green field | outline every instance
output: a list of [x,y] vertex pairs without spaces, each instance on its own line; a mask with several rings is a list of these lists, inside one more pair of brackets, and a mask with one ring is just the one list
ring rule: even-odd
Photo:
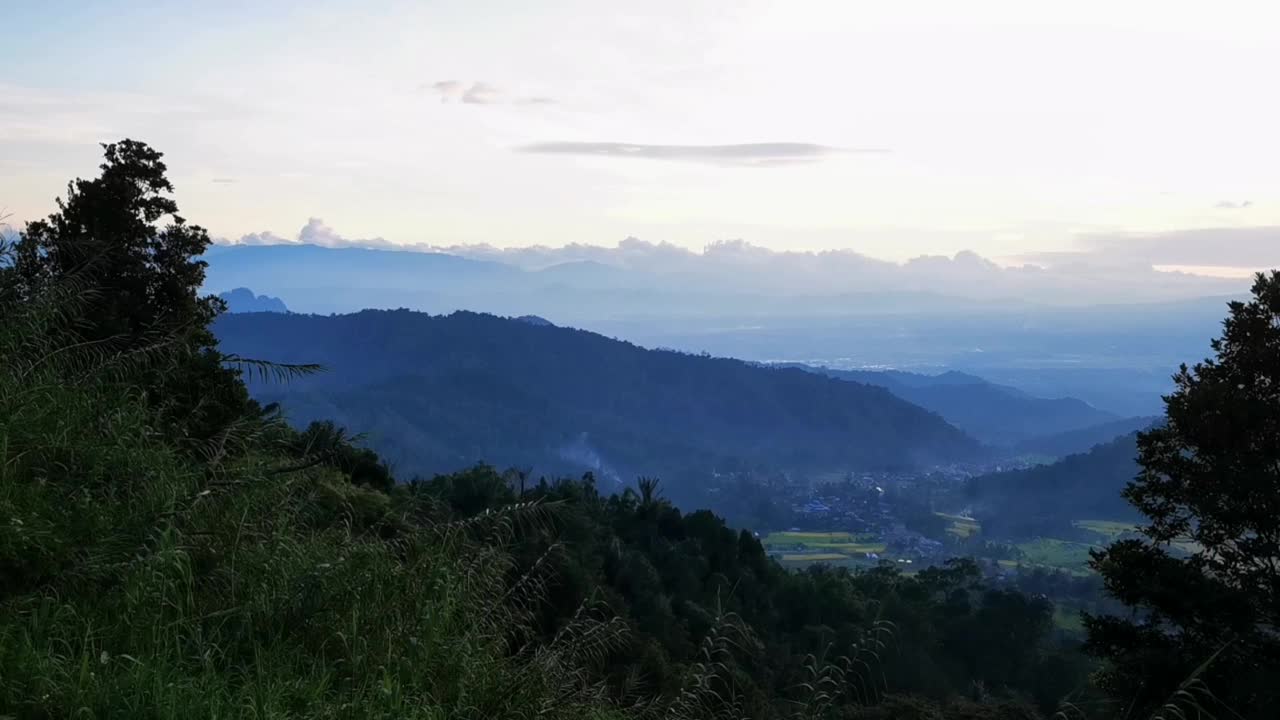
[[800,566],[818,562],[841,564],[866,563],[866,553],[882,553],[885,549],[885,544],[863,536],[856,536],[847,532],[798,532],[788,531],[770,533],[762,539],[763,546],[776,554],[785,565]]
[[797,544],[829,543],[834,542],[854,542],[851,534],[847,532],[809,532],[789,531],[787,532],[774,532],[767,535],[763,541],[766,545]]
[[821,562],[842,561],[850,559],[847,555],[839,553],[801,553],[799,554],[785,554],[780,558],[785,562],[793,562],[804,563]]
[[1080,633],[1084,632],[1084,626],[1080,608],[1070,604],[1055,603],[1053,619],[1055,627],[1071,632]]
[[[1074,523],[1076,527],[1098,534],[1106,538],[1107,543],[1115,541],[1126,533],[1136,533],[1138,526],[1132,523],[1106,520],[1083,520]],[[1184,553],[1193,554],[1201,549],[1198,544],[1190,540],[1180,540],[1171,543],[1172,547]]]
[[1073,523],[1077,527],[1104,536],[1109,541],[1115,540],[1125,533],[1134,531],[1136,527],[1133,523],[1105,520],[1083,520]]
[[1051,538],[1038,538],[1038,539],[1021,543],[1016,546],[1025,554],[1020,564],[1059,569],[1076,574],[1088,574],[1092,571],[1087,567],[1090,559],[1089,551],[1100,546]]
[[865,542],[867,543],[812,543],[807,545],[807,547],[849,554],[882,553],[886,548],[884,543]]
[[960,538],[966,538],[981,531],[981,525],[978,520],[957,515],[935,512],[934,514],[950,521],[951,523],[947,530],[948,533]]

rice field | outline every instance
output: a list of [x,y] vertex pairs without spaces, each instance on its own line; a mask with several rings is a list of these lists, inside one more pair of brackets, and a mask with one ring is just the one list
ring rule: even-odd
[[1089,551],[1101,546],[1050,538],[1038,538],[1038,539],[1018,544],[1017,547],[1024,552],[1024,564],[1052,567],[1075,572],[1088,573]]
[[839,553],[804,553],[802,554],[785,554],[781,556],[781,561],[792,563],[801,563],[824,562],[839,561],[850,560],[849,556]]
[[[1138,526],[1132,523],[1127,522],[1103,520],[1082,520],[1073,524],[1077,527],[1098,534],[1106,538],[1104,544],[1115,541],[1125,534],[1137,531]],[[1170,543],[1174,549],[1187,554],[1194,554],[1201,549],[1198,543],[1190,540],[1181,540]]]
[[804,544],[840,542],[853,542],[853,536],[847,532],[810,532],[787,531],[769,533],[764,540],[765,544]]
[[868,553],[881,553],[885,551],[885,544],[863,536],[856,536],[847,532],[809,532],[788,531],[770,533],[762,539],[762,543],[785,565],[800,566],[819,562],[841,564],[866,563]]
[[1136,530],[1136,525],[1126,522],[1103,520],[1083,520],[1073,523],[1077,527],[1104,536],[1110,541],[1118,538],[1125,533]]
[[960,538],[966,538],[981,531],[981,524],[975,519],[958,515],[936,512],[934,514],[950,521],[950,525],[946,530],[948,533]]

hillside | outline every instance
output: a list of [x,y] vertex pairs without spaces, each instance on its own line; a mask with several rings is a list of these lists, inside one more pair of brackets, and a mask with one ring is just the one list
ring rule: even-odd
[[898,397],[937,413],[950,423],[983,442],[995,445],[1012,445],[1043,436],[1063,433],[1117,420],[1115,415],[1073,398],[1050,399],[1034,397],[1014,388],[992,383],[973,375],[953,371],[934,376],[897,371],[836,370],[827,368],[809,368],[815,371],[839,379],[884,387]]
[[607,477],[623,478],[644,473],[673,477],[739,467],[764,466],[789,470],[898,467],[975,459],[982,451],[977,443],[943,420],[878,388],[840,381],[793,369],[764,368],[738,361],[647,349],[583,331],[471,313],[435,316],[407,311],[368,311],[344,316],[230,315],[219,318],[214,328],[227,352],[276,362],[319,362],[329,371],[285,386],[255,386],[259,398],[285,401],[296,422],[326,417],[367,432],[370,445],[394,461],[401,473],[428,473],[465,467],[483,458],[498,465],[532,466],[539,471],[579,471],[590,468]]
[[1024,441],[1015,446],[1018,451],[1033,454],[1062,458],[1070,455],[1088,452],[1095,446],[1138,431],[1145,430],[1161,420],[1152,415],[1127,418],[1054,434],[1034,437]]
[[985,533],[1001,537],[1032,537],[1057,533],[1070,533],[1074,521],[1085,519],[1121,520],[1136,517],[1135,511],[1119,494],[1138,472],[1135,432],[1094,447],[1086,453],[1071,455],[1052,464],[982,476],[970,480],[968,487],[974,517],[980,520]]
[[[313,365],[270,365],[225,352],[209,330],[222,305],[200,294],[205,230],[180,221],[158,152],[129,140],[105,146],[102,178],[72,183],[58,213],[0,251],[0,530],[0,718],[402,718],[408,720],[657,720],[896,718],[1037,720],[1086,682],[1087,659],[1054,632],[1052,602],[984,582],[977,564],[963,560],[909,574],[888,566],[864,573],[822,566],[795,573],[774,562],[752,532],[732,529],[709,511],[678,511],[655,478],[605,493],[592,477],[535,480],[482,465],[428,480],[395,478],[381,458],[329,421],[291,428],[275,407],[253,402],[243,380],[259,371],[278,380],[310,377]],[[744,437],[812,453],[788,432],[795,424],[829,439],[833,457],[928,441],[951,453],[972,452],[974,443],[936,418],[881,391],[802,373],[650,351],[542,323],[469,315],[433,318],[404,311],[323,319],[261,312],[223,316],[220,325],[257,349],[327,360],[336,370],[309,382],[317,396],[362,377],[413,398],[417,380],[435,381],[419,399],[442,414],[459,409],[432,399],[471,400],[482,423],[485,404],[509,399],[541,428],[584,408],[638,419],[645,430],[666,419],[671,438],[705,425],[715,434],[758,418]],[[466,408],[424,429],[432,433],[464,420]]]

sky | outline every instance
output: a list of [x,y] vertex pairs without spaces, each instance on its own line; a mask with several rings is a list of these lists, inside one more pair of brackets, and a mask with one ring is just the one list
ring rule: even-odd
[[47,2],[6,8],[0,68],[0,210],[14,227],[47,214],[69,178],[93,174],[102,142],[131,136],[165,152],[183,215],[224,239],[267,233],[293,239],[314,217],[347,238],[430,245],[612,245],[629,236],[693,248],[733,238],[776,250],[850,249],[890,261],[968,250],[1009,263],[1115,258],[1226,273],[1280,263],[1280,45],[1274,37],[1280,14],[1269,2],[1002,2],[724,1],[470,0],[459,2]]

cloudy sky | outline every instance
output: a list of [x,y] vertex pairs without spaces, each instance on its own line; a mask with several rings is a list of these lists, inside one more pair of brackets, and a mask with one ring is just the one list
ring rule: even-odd
[[1251,267],[1280,263],[1280,94],[1275,92],[1280,14],[1269,2],[963,2],[645,0],[641,2],[470,0],[455,2],[46,2],[6,8],[0,65],[0,206],[14,225],[45,214],[69,177],[93,173],[99,142],[129,136],[165,151],[185,216],[225,238],[268,232],[292,238],[313,216],[348,237],[438,245],[613,244],[627,236],[695,248],[732,237],[779,250],[848,248],[891,260],[969,249],[990,257],[1044,261],[1107,256],[1162,265]]

